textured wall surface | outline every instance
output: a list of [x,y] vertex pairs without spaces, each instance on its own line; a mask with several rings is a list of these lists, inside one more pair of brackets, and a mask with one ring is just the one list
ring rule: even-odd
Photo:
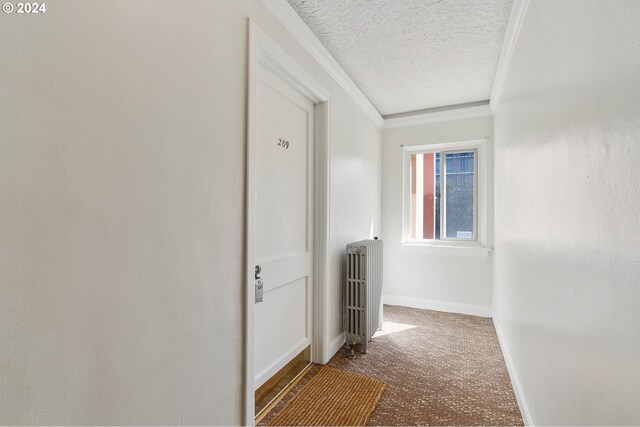
[[[107,1],[62,0],[49,4],[45,16],[2,15],[0,27],[0,276],[0,424],[125,425],[237,425],[243,422],[244,236],[247,17],[251,17],[330,92],[332,101],[332,255],[335,259],[331,293],[340,295],[341,255],[347,242],[368,236],[373,222],[375,234],[380,232],[380,130],[257,0],[196,0],[188,2],[111,0]],[[331,311],[333,338],[339,334],[339,304]]]
[[385,115],[489,99],[513,0],[352,0],[346,1],[324,0],[287,0],[329,51],[379,111]]
[[[432,144],[489,138],[493,131],[493,122],[491,117],[479,118],[383,130],[382,193],[384,256],[384,295],[443,302],[488,308],[492,307],[492,255],[481,257],[455,256],[437,253],[437,247],[421,253],[419,247],[407,252],[401,245],[402,237],[402,191],[403,182],[402,145],[407,146]],[[487,226],[487,246],[492,247],[492,194],[487,194],[489,220]],[[489,146],[487,156],[487,186],[492,189],[491,158],[491,146]]]
[[495,311],[534,423],[538,425],[640,425],[640,244],[640,174],[640,24],[640,1],[535,0],[530,2],[495,119]]

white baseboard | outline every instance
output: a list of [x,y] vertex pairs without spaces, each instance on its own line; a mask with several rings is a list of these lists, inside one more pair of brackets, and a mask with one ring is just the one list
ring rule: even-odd
[[521,387],[509,352],[507,348],[504,336],[500,328],[498,319],[494,315],[493,320],[494,325],[498,339],[514,390],[523,419],[525,426],[534,426],[534,424]]
[[464,314],[491,318],[493,314],[492,308],[488,307],[468,304],[448,302],[441,301],[407,297],[392,295],[383,295],[383,304],[404,306],[413,308],[426,309],[445,312]]
[[329,355],[327,359],[327,361],[331,359],[340,349],[345,343],[345,332],[343,331],[336,337],[330,342],[329,349]]

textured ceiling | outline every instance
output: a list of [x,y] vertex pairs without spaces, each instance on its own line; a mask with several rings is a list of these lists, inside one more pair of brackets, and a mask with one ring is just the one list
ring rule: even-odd
[[490,95],[512,6],[514,0],[287,0],[332,55],[383,116],[431,108],[488,100]]

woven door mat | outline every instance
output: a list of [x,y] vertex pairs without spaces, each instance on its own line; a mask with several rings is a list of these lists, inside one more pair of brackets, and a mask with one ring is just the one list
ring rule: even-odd
[[377,379],[356,374],[338,369],[325,365],[297,394],[287,405],[268,422],[268,426],[364,426],[377,405],[385,387],[385,383]]

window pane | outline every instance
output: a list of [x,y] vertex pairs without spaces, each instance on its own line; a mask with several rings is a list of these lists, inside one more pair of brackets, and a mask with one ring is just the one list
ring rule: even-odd
[[422,219],[422,239],[434,239],[434,234],[435,220],[434,222],[435,212],[434,206],[435,198],[435,192],[434,153],[424,153],[422,165],[423,165],[422,196],[422,206],[423,210]]
[[440,153],[435,153],[435,239],[441,239],[440,226],[440,217],[441,219],[440,210],[441,201],[440,197],[441,189],[440,183],[441,181],[441,177],[440,170],[441,170]]
[[410,234],[412,239],[416,239],[416,155],[412,154],[410,160],[410,209],[411,215]]
[[440,159],[436,160],[436,154],[432,153],[424,153],[422,154],[412,154],[410,161],[410,191],[411,221],[410,230],[412,239],[419,239],[417,240],[439,238],[439,230],[438,232],[436,221],[439,223],[439,214],[436,208],[437,200],[436,179],[436,169]]
[[474,160],[475,154],[472,150],[471,152],[455,153],[450,153],[446,154],[446,225],[446,238],[470,239],[474,239],[474,176],[475,172],[474,167]]

